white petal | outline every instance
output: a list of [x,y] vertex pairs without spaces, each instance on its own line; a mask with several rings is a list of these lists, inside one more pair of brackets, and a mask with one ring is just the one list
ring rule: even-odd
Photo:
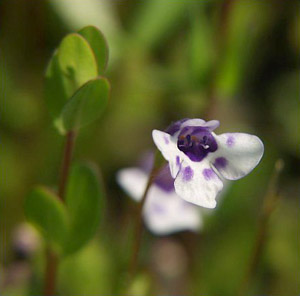
[[181,164],[181,159],[180,155],[183,153],[177,148],[177,144],[171,136],[167,133],[157,130],[153,130],[152,135],[154,142],[159,150],[161,151],[164,157],[169,163],[171,174],[174,179],[177,175],[179,171]]
[[123,169],[117,172],[117,181],[121,187],[125,190],[127,194],[135,200],[137,201],[141,200],[142,197],[147,184],[148,177],[147,174],[140,169],[136,168],[126,168],[128,169]]
[[212,131],[213,130],[219,127],[220,123],[218,120],[210,120],[212,121],[207,121],[204,126],[205,127]]
[[176,147],[175,146],[174,148],[175,144],[172,140],[171,136],[169,134],[162,131],[157,130],[153,130],[152,133],[152,135],[154,142],[159,150],[161,151],[165,159],[169,161],[172,153],[173,153]]
[[197,126],[201,127],[205,127],[209,129],[209,130],[213,130],[217,128],[220,124],[218,120],[213,120],[205,122],[207,121],[200,119],[189,119],[182,124],[181,129],[187,126],[192,126],[196,127]]
[[204,160],[200,162],[183,162],[179,173],[174,183],[175,187],[176,193],[185,200],[192,203],[203,207],[210,208],[214,208],[216,205],[216,197],[218,193],[223,187],[223,183],[218,176],[211,168],[207,160]]
[[183,127],[190,126],[203,126],[206,122],[205,120],[196,118],[194,119],[189,119],[184,122],[181,126],[181,130]]
[[188,230],[197,231],[202,223],[201,216],[198,208],[195,206],[182,200],[175,192],[176,191],[168,192],[164,191],[154,184],[149,190],[144,209],[144,216],[145,222],[150,231],[158,235],[165,235],[184,230]]
[[252,171],[257,165],[261,159],[264,151],[264,146],[261,140],[257,137],[253,135],[242,133],[226,133],[218,136],[215,135],[218,146],[218,150],[212,154],[213,158],[212,157],[211,161],[213,165],[223,177],[230,180],[234,180],[239,179],[243,177]]

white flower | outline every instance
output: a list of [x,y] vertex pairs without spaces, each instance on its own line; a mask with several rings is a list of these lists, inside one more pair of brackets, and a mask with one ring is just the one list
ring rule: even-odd
[[214,208],[216,205],[216,197],[223,187],[222,177],[229,180],[236,180],[242,178],[253,170],[257,165],[262,157],[264,150],[263,142],[257,137],[253,135],[242,133],[228,133],[217,135],[212,131],[219,126],[219,121],[215,120],[206,122],[201,119],[183,119],[172,124],[165,132],[154,129],[152,134],[154,142],[165,158],[169,163],[172,177],[175,179],[174,184],[176,193],[185,200],[194,204],[208,208]]
[[[195,206],[182,200],[175,192],[174,187],[174,183],[169,170],[168,166],[165,166],[158,174],[148,192],[143,210],[143,217],[146,225],[154,234],[161,235],[166,235],[175,232],[186,230],[197,231],[202,224],[201,215],[199,209]],[[117,175],[117,181],[126,192],[136,201],[140,201],[145,190],[148,178],[148,174],[141,169],[137,168],[127,168],[119,171]]]

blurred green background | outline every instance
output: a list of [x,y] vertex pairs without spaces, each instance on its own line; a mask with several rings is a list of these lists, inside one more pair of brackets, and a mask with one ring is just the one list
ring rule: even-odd
[[265,143],[265,154],[260,165],[246,178],[232,183],[216,209],[206,217],[203,231],[197,235],[182,233],[159,239],[146,232],[141,259],[143,273],[139,275],[134,287],[136,295],[189,295],[230,296],[235,295],[246,271],[257,228],[258,219],[275,162],[279,157],[285,161],[285,167],[277,184],[280,200],[268,223],[268,233],[258,268],[248,291],[250,295],[297,296],[300,292],[300,203],[300,105],[299,61],[300,45],[300,1],[252,0],[203,1],[183,0],[114,0],[2,0],[0,4],[0,152],[0,281],[1,295],[37,295],[43,274],[43,246],[38,247],[29,260],[19,260],[15,248],[14,239],[19,225],[24,222],[23,207],[24,196],[34,184],[45,184],[51,187],[56,185],[64,139],[56,132],[46,108],[43,93],[45,68],[54,50],[66,34],[87,25],[97,25],[107,38],[110,54],[107,76],[111,83],[111,99],[105,116],[87,128],[83,128],[76,142],[75,158],[81,160],[94,160],[100,168],[106,185],[106,212],[97,236],[84,250],[62,262],[59,277],[59,291],[66,296],[118,295],[122,282],[128,237],[127,228],[131,221],[130,210],[132,203],[118,187],[115,180],[115,174],[119,168],[137,165],[138,157],[146,150],[155,149],[150,135],[153,128],[163,129],[172,121],[188,117],[220,120],[221,126],[216,132],[248,132],[258,135]]

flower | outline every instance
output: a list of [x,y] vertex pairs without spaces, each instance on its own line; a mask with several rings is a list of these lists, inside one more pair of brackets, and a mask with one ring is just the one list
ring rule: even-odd
[[[197,231],[202,224],[201,216],[198,207],[195,206],[181,199],[175,192],[173,179],[171,176],[169,167],[166,164],[158,173],[149,189],[143,210],[143,217],[146,225],[154,234],[161,235],[166,235],[175,232],[186,230]],[[139,168],[128,168],[120,170],[117,174],[117,180],[121,187],[136,201],[140,201],[143,195],[147,182],[149,173]]]
[[12,247],[15,257],[19,260],[28,259],[37,251],[40,246],[41,242],[37,232],[36,231],[30,224],[24,223],[22,223],[16,227],[13,233],[12,242]]
[[242,133],[225,133],[217,136],[213,131],[219,126],[219,121],[215,120],[207,121],[200,119],[184,119],[171,124],[165,131],[153,130],[152,135],[157,148],[161,151],[165,159],[168,161],[172,177],[175,179],[174,184],[176,193],[182,198],[187,201],[200,206],[213,209],[216,205],[216,197],[223,187],[222,177],[229,180],[236,180],[242,178],[253,170],[257,165],[262,157],[264,150],[263,142],[257,137],[253,135]]

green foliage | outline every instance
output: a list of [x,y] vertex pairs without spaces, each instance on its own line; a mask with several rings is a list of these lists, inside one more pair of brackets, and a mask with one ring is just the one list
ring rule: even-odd
[[50,112],[56,117],[60,114],[61,110],[65,103],[74,93],[82,85],[89,80],[97,76],[97,68],[94,54],[89,44],[83,37],[78,34],[70,34],[63,39],[58,49],[54,54],[49,64],[46,74],[46,98]]
[[90,123],[96,119],[102,114],[105,109],[107,105],[109,93],[109,85],[108,80],[102,77],[97,78],[89,81],[80,88],[72,97],[67,103],[63,109],[61,116],[63,122],[63,126],[65,130],[77,129],[81,127]]
[[[222,122],[217,132],[247,132],[258,135],[265,144],[265,155],[259,167],[247,177],[237,182],[230,182],[226,196],[219,200],[218,207],[206,216],[203,225],[204,235],[198,234],[199,244],[192,245],[194,261],[189,260],[179,278],[168,280],[160,273],[151,278],[151,287],[160,286],[166,294],[174,295],[174,287],[186,295],[234,296],[245,272],[252,249],[260,208],[274,161],[279,157],[285,160],[286,166],[279,183],[279,193],[283,196],[269,222],[265,248],[248,295],[300,295],[300,241],[297,235],[300,231],[299,182],[299,100],[299,32],[300,16],[299,1],[215,1],[131,0],[121,5],[113,5],[113,1],[50,0],[46,1],[27,1],[25,10],[24,1],[2,1],[0,52],[0,101],[1,167],[4,173],[0,181],[0,221],[0,243],[1,247],[0,278],[8,283],[1,287],[0,295],[40,295],[44,269],[44,252],[35,253],[33,260],[34,279],[30,283],[16,273],[14,251],[7,239],[14,238],[15,230],[23,219],[23,196],[36,181],[47,183],[57,179],[62,140],[48,124],[41,91],[44,85],[41,75],[45,67],[44,61],[50,60],[52,51],[57,48],[47,70],[46,84],[56,75],[56,82],[51,85],[47,100],[53,118],[61,121],[62,110],[70,98],[65,93],[58,57],[59,41],[66,32],[75,32],[94,49],[90,41],[78,31],[89,23],[99,27],[109,42],[110,81],[114,89],[110,103],[110,110],[101,121],[101,127],[94,123],[81,131],[75,153],[78,158],[91,158],[100,163],[109,187],[109,202],[110,218],[109,225],[99,229],[99,237],[74,254],[61,260],[57,290],[60,295],[125,295],[119,287],[123,282],[121,273],[127,261],[126,245],[131,246],[127,232],[131,225],[123,222],[131,215],[129,199],[124,199],[114,179],[117,170],[136,161],[140,154],[154,146],[150,134],[152,128],[163,129],[172,121],[187,117],[192,118],[207,115],[206,120],[217,119]],[[146,232],[140,258],[144,266],[154,266],[153,259],[164,240],[158,239]],[[190,234],[180,234],[180,244],[190,244]],[[174,265],[167,257],[162,259],[164,266]],[[27,292],[28,284],[35,288]],[[115,271],[107,271],[115,265]],[[107,240],[107,249],[102,245]]]
[[76,253],[76,256],[68,256],[62,261],[59,270],[58,281],[58,285],[60,293],[65,296],[84,295],[118,295],[113,292],[116,288],[115,281],[116,280],[115,267],[116,261],[114,255],[111,251],[111,245],[104,243],[102,238],[101,241],[93,240],[87,247]]
[[[194,5],[190,10],[191,17],[190,26],[190,33],[188,36],[188,43],[189,65],[189,69],[192,80],[196,83],[203,85],[207,82],[209,78],[212,71],[213,61],[216,55],[213,37],[213,30],[212,26],[210,26],[208,17],[205,13],[205,5],[201,4],[202,5]],[[202,53],[200,58],[199,53]]]
[[227,97],[231,97],[237,93],[245,81],[248,74],[252,69],[254,57],[259,56],[259,51],[255,51],[259,45],[261,38],[272,22],[272,18],[270,18],[273,7],[271,3],[267,1],[247,1],[243,2],[239,1],[234,5],[228,19],[226,41],[224,45],[224,49],[222,53],[222,57],[217,75],[216,84],[220,96]]
[[46,241],[54,245],[59,252],[64,252],[64,254],[70,254],[75,252],[82,248],[94,235],[98,227],[103,207],[103,196],[101,193],[97,175],[93,167],[83,164],[76,164],[72,168],[68,183],[66,195],[66,204],[62,203],[57,196],[45,188],[41,187],[37,187],[32,190],[25,201],[25,214],[29,222],[35,225],[44,237]]
[[68,231],[67,214],[65,210],[64,206],[60,200],[51,192],[47,189],[42,187],[36,187],[30,192],[25,201],[25,214],[29,222],[33,223],[39,230],[44,237],[48,242],[52,243],[61,250],[63,249],[67,232]]
[[[101,73],[103,73],[106,67],[108,58],[108,50],[105,39],[100,31],[96,27],[88,26],[82,29],[77,33],[70,34],[65,37],[53,55],[48,65],[46,72],[45,92],[48,108],[55,121],[56,126],[63,134],[65,130],[62,125],[62,119],[60,116],[65,105],[84,84],[96,78]],[[78,107],[90,105],[81,103],[77,106],[77,115],[80,111]],[[100,104],[100,114],[103,110],[103,104]],[[98,117],[92,116],[90,122]],[[85,99],[82,95],[81,100]],[[94,108],[99,106],[93,105]],[[96,109],[93,113],[97,113]],[[71,108],[74,108],[73,103]],[[69,126],[69,121],[66,125]]]
[[106,41],[103,35],[96,27],[92,26],[86,26],[77,32],[81,35],[88,41],[96,57],[98,68],[98,72],[99,74],[103,73],[106,69],[108,60],[108,48],[106,42]]
[[65,252],[68,254],[72,253],[78,250],[88,241],[93,237],[98,227],[102,209],[103,209],[103,197],[100,190],[97,174],[93,168],[87,165],[79,164],[73,166],[69,179],[66,196],[66,206],[69,214],[70,222],[70,230],[67,241]]
[[161,42],[168,34],[172,28],[178,25],[183,16],[186,12],[186,8],[188,4],[188,1],[182,1],[166,0],[162,1],[158,0],[148,0],[140,3],[140,8],[134,20],[132,27],[133,32],[136,38],[141,44],[147,48],[150,47],[154,47],[161,44]]

